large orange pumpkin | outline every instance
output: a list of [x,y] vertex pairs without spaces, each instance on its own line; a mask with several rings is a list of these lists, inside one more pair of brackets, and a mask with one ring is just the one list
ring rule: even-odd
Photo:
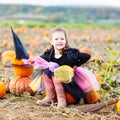
[[100,94],[97,92],[93,90],[91,90],[91,91],[87,93],[86,98],[87,102],[90,104],[97,103],[100,99]]
[[34,94],[32,90],[29,85],[32,80],[30,77],[19,77],[15,78],[15,79],[10,81],[9,86],[10,92],[15,95],[21,95],[25,92],[27,92],[31,94],[31,95],[35,95]]
[[6,86],[4,82],[0,81],[0,98],[3,98],[6,94]]

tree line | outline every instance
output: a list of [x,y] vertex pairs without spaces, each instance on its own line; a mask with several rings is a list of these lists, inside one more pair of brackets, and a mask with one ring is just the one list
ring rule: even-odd
[[79,6],[75,7],[69,6],[48,6],[46,7],[42,6],[24,5],[14,5],[0,4],[0,20],[33,20],[43,22],[57,22],[74,23],[89,23],[98,22],[104,23],[109,21],[109,23],[113,23],[118,24],[119,22],[120,16],[119,11],[120,13],[120,8],[106,7],[83,7]]

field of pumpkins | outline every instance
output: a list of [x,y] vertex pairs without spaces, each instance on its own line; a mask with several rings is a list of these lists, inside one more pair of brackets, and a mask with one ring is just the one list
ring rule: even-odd
[[[92,112],[81,112],[82,107],[83,103],[80,103],[76,105],[68,105],[68,107],[63,109],[58,109],[53,103],[50,107],[48,106],[40,106],[36,105],[36,101],[43,98],[44,93],[38,92],[33,92],[29,85],[40,68],[33,68],[33,66],[24,66],[24,63],[20,59],[18,60],[15,59],[15,52],[14,47],[13,38],[10,27],[5,27],[1,26],[0,33],[0,120],[44,120],[42,119],[49,120],[63,120],[61,119],[68,120],[66,119],[74,120],[72,119],[79,120],[120,120],[120,29],[116,28],[105,29],[103,28],[76,28],[68,27],[66,28],[68,33],[69,43],[70,47],[74,47],[78,49],[82,52],[87,53],[91,55],[91,59],[86,63],[82,66],[88,69],[93,73],[94,73],[100,85],[100,89],[98,92],[100,95],[100,99],[99,104],[110,100],[114,98],[118,98],[117,102],[113,104],[108,105],[102,109]],[[50,47],[49,44],[49,32],[51,29],[51,27],[42,28],[38,26],[35,26],[31,28],[22,26],[20,27],[13,27],[14,31],[19,37],[24,46],[28,53],[28,55],[36,56],[37,55],[41,55],[46,49]],[[71,98],[68,94],[68,99],[72,99]],[[91,107],[90,109],[95,109]],[[95,97],[93,101],[96,99]]]

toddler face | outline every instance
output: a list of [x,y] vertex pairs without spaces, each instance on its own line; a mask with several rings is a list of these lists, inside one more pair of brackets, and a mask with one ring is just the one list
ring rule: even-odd
[[57,31],[53,33],[51,41],[50,42],[52,46],[53,44],[54,48],[54,49],[59,50],[63,50],[61,49],[65,48],[66,44],[66,39],[64,33],[61,31],[57,32],[59,31]]

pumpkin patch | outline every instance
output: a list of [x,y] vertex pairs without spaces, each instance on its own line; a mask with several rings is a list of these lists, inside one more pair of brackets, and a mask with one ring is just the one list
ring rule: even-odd
[[[59,109],[61,110],[56,109],[56,104],[52,104],[50,108],[45,106],[45,107],[36,105],[36,101],[44,97],[39,93],[33,93],[29,87],[30,82],[34,76],[34,72],[32,72],[34,68],[30,68],[25,65],[22,59],[15,59],[15,54],[13,50],[13,46],[8,43],[13,43],[11,36],[10,30],[6,27],[2,27],[0,37],[2,41],[0,44],[4,45],[4,52],[2,50],[1,56],[0,77],[2,81],[6,80],[10,80],[9,87],[10,91],[6,93],[2,91],[6,89],[2,89],[0,103],[0,114],[6,119],[39,119],[40,117],[44,119],[56,119],[58,116],[58,119],[80,119],[81,116],[83,120],[84,119],[98,119],[111,117],[108,119],[119,119],[119,101],[113,107],[107,106],[104,110],[98,111],[94,113],[81,113],[79,108],[82,104],[72,105],[68,105],[66,109]],[[119,77],[115,76],[120,72],[119,61],[119,55],[120,57],[119,48],[119,42],[120,30],[116,28],[117,29],[106,29],[102,28],[100,29],[84,28],[84,30],[79,28],[68,28],[71,34],[69,38],[70,42],[70,46],[74,46],[80,50],[79,45],[84,46],[92,51],[93,58],[84,66],[94,73],[101,86],[99,93],[91,93],[87,94],[87,98],[88,102],[83,104],[87,105],[91,104],[90,105],[103,102],[110,99],[115,96],[119,96],[120,92]],[[30,50],[34,55],[38,55],[42,54],[45,49],[50,47],[46,41],[47,35],[46,31],[51,28],[35,27],[24,27],[24,29],[20,27],[14,27],[14,29],[18,34],[21,38],[27,50]],[[74,104],[74,98],[67,93],[66,94],[67,104]],[[13,66],[8,68],[3,67],[8,61],[12,61]],[[106,38],[108,31],[111,36],[112,40],[107,40],[111,42],[107,42]],[[12,52],[9,56],[10,51],[6,56],[5,51],[8,51],[10,48]],[[8,34],[9,38],[2,35],[4,34]],[[35,73],[39,69],[35,69]],[[34,94],[36,96],[28,96]],[[0,119],[2,119],[1,115]],[[30,38],[30,40],[27,39]]]

